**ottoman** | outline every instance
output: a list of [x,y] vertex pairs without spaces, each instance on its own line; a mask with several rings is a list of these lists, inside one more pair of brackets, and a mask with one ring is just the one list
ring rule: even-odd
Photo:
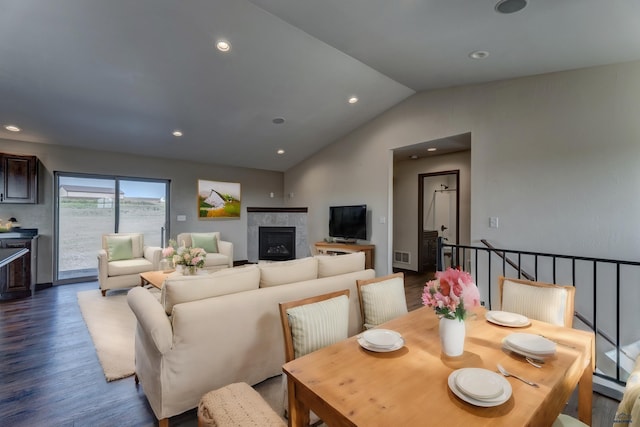
[[198,406],[198,427],[242,427],[246,426],[265,427],[287,427],[286,423],[253,388],[246,383],[241,382],[231,384],[205,394],[201,399]]

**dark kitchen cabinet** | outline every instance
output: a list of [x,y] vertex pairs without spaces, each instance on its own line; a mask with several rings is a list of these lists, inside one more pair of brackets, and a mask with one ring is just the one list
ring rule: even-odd
[[37,235],[29,238],[3,238],[0,234],[0,248],[25,248],[29,250],[27,254],[19,258],[7,265],[0,268],[0,300],[4,300],[32,296],[35,291],[37,268]]
[[28,156],[0,153],[0,203],[12,203],[35,204],[39,201],[37,199],[38,191],[38,160],[36,156]]

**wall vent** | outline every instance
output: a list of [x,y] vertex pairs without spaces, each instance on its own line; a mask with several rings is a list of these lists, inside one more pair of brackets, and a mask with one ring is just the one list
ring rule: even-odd
[[394,251],[394,262],[408,264],[410,264],[410,254],[409,252],[399,251]]

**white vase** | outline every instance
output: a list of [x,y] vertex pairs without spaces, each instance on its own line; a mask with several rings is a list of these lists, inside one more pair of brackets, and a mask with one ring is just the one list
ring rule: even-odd
[[448,319],[444,317],[440,319],[439,328],[439,333],[441,342],[442,352],[446,355],[452,357],[461,356],[464,351],[464,344],[466,331],[465,322],[457,319]]

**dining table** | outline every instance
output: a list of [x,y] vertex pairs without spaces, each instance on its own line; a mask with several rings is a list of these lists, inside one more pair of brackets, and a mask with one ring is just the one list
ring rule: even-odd
[[[465,338],[463,355],[451,358],[442,353],[439,335],[439,318],[430,307],[422,307],[377,327],[396,332],[402,336],[405,345],[394,351],[379,352],[368,350],[359,344],[360,335],[353,336],[286,363],[282,366],[288,382],[289,426],[308,426],[310,410],[329,426],[448,426],[487,426],[498,427],[533,426],[550,427],[563,409],[577,386],[578,392],[578,419],[591,426],[593,373],[595,366],[595,337],[592,331],[569,328],[534,320],[525,326],[515,328],[488,321],[485,307],[474,308],[465,321]],[[498,363],[510,372],[536,383],[535,388],[513,377],[506,377],[512,392],[505,402],[494,406],[477,406],[453,393],[449,381],[452,373],[463,368],[481,368],[496,372]],[[519,354],[503,348],[503,339],[514,333],[534,334],[555,342],[555,352],[534,365]]]

